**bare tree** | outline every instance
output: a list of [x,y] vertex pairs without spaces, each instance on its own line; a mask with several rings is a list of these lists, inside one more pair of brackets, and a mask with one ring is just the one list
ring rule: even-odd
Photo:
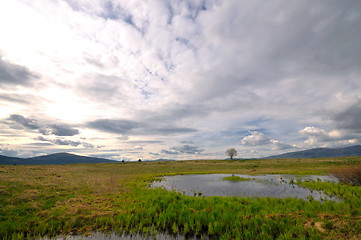
[[226,152],[225,152],[227,156],[229,156],[232,161],[233,157],[237,155],[237,151],[233,148],[228,149]]

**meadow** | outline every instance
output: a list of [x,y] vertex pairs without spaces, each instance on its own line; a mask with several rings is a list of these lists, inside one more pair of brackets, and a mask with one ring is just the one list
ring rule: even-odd
[[361,164],[361,157],[346,157],[344,158],[299,159],[231,160],[202,160],[158,162],[135,162],[108,164],[80,164],[76,165],[14,166],[0,165],[0,239],[35,239],[42,236],[53,236],[75,234],[86,234],[96,231],[126,233],[131,234],[140,233],[151,236],[158,232],[164,232],[171,235],[181,234],[185,236],[201,238],[207,236],[213,239],[361,239],[361,187],[356,185],[315,181],[296,183],[311,189],[318,189],[345,199],[341,202],[306,200],[296,199],[225,197],[184,196],[176,192],[169,192],[163,189],[148,189],[151,182],[164,175],[219,173],[250,174],[329,174],[340,169],[352,169]]

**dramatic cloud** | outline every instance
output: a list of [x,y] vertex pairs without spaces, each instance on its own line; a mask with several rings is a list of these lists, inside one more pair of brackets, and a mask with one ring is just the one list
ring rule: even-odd
[[[361,4],[357,1],[322,0],[306,1],[231,0],[133,1],[100,0],[30,1],[13,0],[0,2],[0,120],[0,144],[15,150],[26,149],[21,153],[48,152],[49,148],[30,145],[39,133],[52,141],[42,141],[62,150],[67,149],[86,155],[98,154],[133,160],[153,158],[153,153],[170,154],[175,158],[218,158],[223,157],[226,149],[234,146],[243,157],[257,157],[278,154],[291,147],[297,150],[322,146],[342,146],[360,143],[361,128],[361,44]],[[84,147],[87,140],[96,146],[105,146],[101,149]],[[193,142],[207,150],[192,149]]]

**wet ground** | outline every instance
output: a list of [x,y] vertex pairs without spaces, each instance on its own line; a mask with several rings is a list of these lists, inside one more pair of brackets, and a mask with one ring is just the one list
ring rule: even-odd
[[[234,174],[207,174],[205,175],[185,175],[169,176],[163,177],[162,181],[157,181],[152,183],[151,187],[156,188],[160,187],[169,190],[175,190],[190,196],[227,196],[250,197],[266,197],[285,198],[290,197],[299,198],[309,200],[312,195],[312,199],[320,201],[325,200],[330,200],[339,201],[340,199],[325,194],[319,191],[312,191],[306,188],[300,187],[294,183],[298,180],[304,181],[311,180],[316,180],[337,182],[337,180],[331,176],[325,176],[311,175],[298,177],[293,175],[258,175],[254,176]],[[180,240],[189,239],[182,235],[174,236],[162,233],[158,233],[153,236],[144,236],[139,234],[131,235],[121,235],[113,233],[106,234],[102,233],[94,233],[89,236],[60,236],[56,238],[52,238],[52,240],[147,240],[151,239],[164,240]],[[231,181],[223,179],[223,177],[237,176],[250,179],[245,181]],[[38,240],[49,240],[48,238]]]

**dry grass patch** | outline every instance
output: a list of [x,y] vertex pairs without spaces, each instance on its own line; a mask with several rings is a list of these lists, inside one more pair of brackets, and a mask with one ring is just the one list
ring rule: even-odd
[[360,184],[361,186],[361,163],[360,165],[348,167],[346,168],[342,168],[334,170],[332,174],[341,182],[345,184],[350,184],[359,186]]

